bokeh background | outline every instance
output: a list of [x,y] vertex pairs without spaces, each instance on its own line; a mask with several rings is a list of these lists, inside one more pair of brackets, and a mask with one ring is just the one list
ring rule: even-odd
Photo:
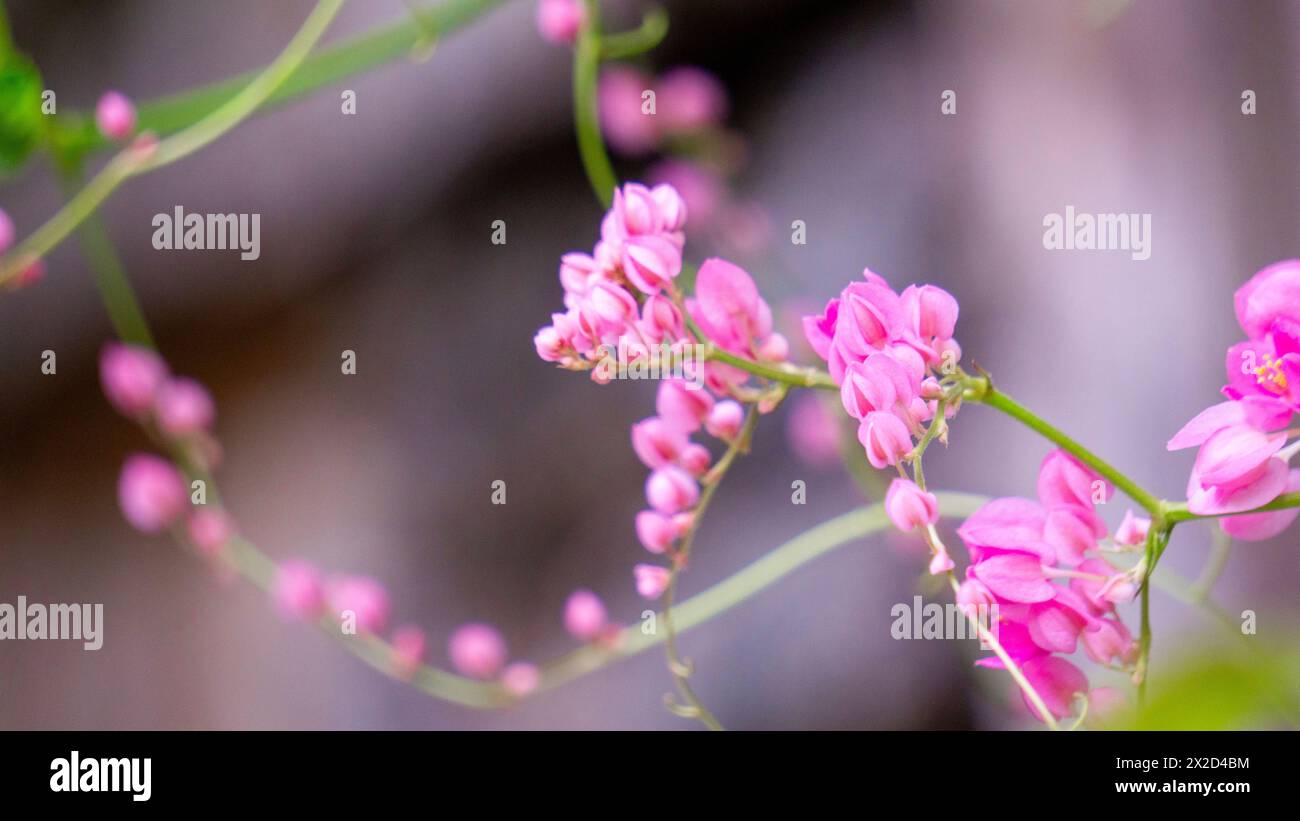
[[[531,0],[514,0],[443,40],[428,62],[399,61],[252,120],[196,156],[124,186],[103,212],[167,358],[214,389],[226,459],[218,478],[244,533],[274,557],[305,556],[332,570],[371,573],[390,586],[397,619],[428,630],[435,664],[456,624],[483,619],[502,628],[515,658],[542,660],[572,647],[559,618],[565,596],[579,586],[598,592],[622,622],[641,612],[629,568],[644,557],[631,528],[646,474],[628,445],[628,425],[652,412],[653,384],[596,385],[537,360],[531,335],[559,305],[558,255],[593,244],[600,214],[578,162],[571,126],[569,53],[537,37]],[[1006,389],[1164,496],[1181,497],[1192,453],[1166,454],[1163,441],[1217,396],[1224,348],[1237,339],[1230,294],[1258,267],[1300,253],[1300,4],[1293,2],[891,2],[670,0],[671,34],[643,66],[703,65],[724,80],[746,156],[735,186],[769,216],[771,243],[742,257],[779,316],[818,306],[868,266],[901,284],[929,280],[960,299],[959,341]],[[105,604],[105,647],[92,654],[73,642],[0,642],[0,728],[687,728],[660,705],[671,683],[657,650],[620,663],[505,713],[480,713],[435,701],[372,672],[319,633],[278,619],[257,590],[222,581],[166,540],[133,533],[116,511],[115,480],[123,457],[147,442],[100,397],[95,358],[111,330],[75,241],[55,251],[40,286],[0,299],[0,598]],[[971,668],[969,647],[889,638],[890,607],[920,589],[923,554],[904,538],[880,538],[841,548],[684,638],[700,694],[726,725],[747,728],[946,728],[1026,726],[1006,676]],[[310,1],[7,1],[15,38],[65,106],[87,108],[109,87],[143,101],[264,65],[298,28]],[[863,502],[841,467],[809,467],[786,444],[783,409],[761,423],[754,453],[736,466],[709,513],[683,593],[699,591],[808,527]],[[995,413],[973,406],[957,417],[950,446],[926,465],[933,486],[998,495],[1031,495],[1045,443]],[[1263,636],[1293,628],[1299,573],[1296,528],[1272,542],[1237,547],[1216,592],[1228,611],[1257,610]],[[1153,254],[1139,263],[1123,252],[1044,251],[1042,217],[1073,204],[1079,211],[1152,213]],[[192,212],[260,212],[262,256],[153,250],[151,217],[179,205]],[[1155,675],[1216,634],[1212,621],[1156,592]],[[42,162],[3,182],[0,202],[25,234],[59,207],[60,191]],[[404,18],[402,1],[351,2],[327,36],[332,40]],[[1165,562],[1194,577],[1208,551],[1208,527],[1180,527]],[[611,29],[638,21],[638,3],[606,3]],[[340,89],[357,91],[358,114],[340,116]],[[341,350],[358,352],[358,375],[339,374]],[[40,374],[41,350],[58,352],[58,376]],[[490,483],[507,481],[508,505],[490,505]],[[957,115],[940,115],[942,90],[958,92]],[[807,481],[807,505],[789,504],[792,480]],[[1242,89],[1257,92],[1258,114],[1241,114]],[[807,245],[788,242],[794,219],[807,223]],[[508,223],[507,245],[489,243],[495,219]],[[1124,513],[1119,499],[1102,511],[1113,526]],[[623,160],[619,171],[636,179],[644,164]],[[715,250],[692,241],[696,260]]]

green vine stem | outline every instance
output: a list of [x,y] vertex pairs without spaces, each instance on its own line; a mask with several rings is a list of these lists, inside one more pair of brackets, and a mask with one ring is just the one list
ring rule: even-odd
[[601,44],[600,56],[602,60],[614,60],[630,58],[644,53],[656,47],[668,35],[669,19],[667,12],[661,6],[654,6],[644,14],[641,26],[631,31],[604,35]]
[[141,144],[141,138],[120,152],[52,217],[7,255],[0,270],[0,285],[19,274],[34,259],[42,258],[99,208],[113,191],[131,177],[157,169],[183,158],[204,147],[243,121],[295,70],[322,35],[342,6],[343,0],[320,0],[298,31],[278,57],[237,94],[199,121],[150,147]]
[[604,208],[608,209],[612,202],[617,180],[601,134],[598,115],[597,88],[601,56],[600,14],[598,0],[583,0],[586,12],[574,53],[573,68],[573,98],[575,126],[580,157],[587,177],[596,196]]

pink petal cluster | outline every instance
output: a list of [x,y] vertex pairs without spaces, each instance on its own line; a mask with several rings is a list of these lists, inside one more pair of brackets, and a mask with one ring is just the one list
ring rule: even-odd
[[850,283],[838,297],[829,301],[822,315],[804,317],[804,333],[812,349],[827,362],[831,376],[841,387],[841,400],[846,411],[859,422],[858,437],[872,466],[879,468],[898,464],[913,448],[913,438],[922,435],[924,424],[933,417],[940,369],[956,366],[962,352],[953,335],[958,314],[958,302],[944,290],[932,285],[910,285],[899,295],[878,275],[865,269],[864,280]]
[[110,403],[122,414],[143,423],[153,422],[165,436],[177,439],[189,437],[206,438],[215,419],[215,406],[210,394],[204,386],[190,378],[172,377],[166,364],[158,354],[148,348],[126,343],[113,342],[105,345],[100,354],[99,366],[101,385]]
[[155,533],[165,529],[181,518],[188,506],[186,483],[180,472],[169,462],[155,455],[140,453],[128,457],[123,466],[118,483],[118,497],[120,506],[127,521],[138,530],[148,533]]
[[[1132,664],[1138,651],[1131,635],[1117,615],[1115,604],[1132,599],[1140,582],[1132,572],[1120,572],[1098,555],[1099,542],[1108,531],[1095,510],[1094,499],[1103,500],[1112,492],[1099,476],[1066,452],[1058,450],[1047,455],[1040,468],[1037,499],[1001,498],[990,501],[969,517],[958,531],[970,554],[971,562],[956,598],[966,608],[981,604],[997,606],[996,638],[1043,699],[1045,706],[1058,719],[1072,713],[1075,694],[1087,694],[1088,682],[1082,670],[1061,656],[1073,654],[1081,644],[1086,655],[1098,664]],[[999,657],[991,656],[976,663],[1000,670],[1004,665]],[[1150,524],[1131,519],[1126,539]],[[1026,699],[1032,714],[1042,719]]]
[[686,206],[674,189],[663,185],[652,188],[630,182],[615,192],[614,201],[602,222],[601,238],[590,255],[576,251],[562,256],[559,272],[566,312],[552,314],[552,323],[539,331],[533,340],[539,357],[571,370],[591,370],[594,381],[606,381],[610,375],[595,366],[613,350],[622,348],[644,353],[650,346],[676,342],[686,337],[681,311],[672,298],[673,280],[681,273]]
[[536,22],[539,33],[547,41],[557,45],[573,45],[585,20],[585,11],[582,0],[540,0],[537,7]]
[[[1188,509],[1204,516],[1240,513],[1262,506],[1284,493],[1300,490],[1300,470],[1290,469],[1287,461],[1296,449],[1287,447],[1288,429],[1294,414],[1300,411],[1300,260],[1285,260],[1262,269],[1235,293],[1234,304],[1237,319],[1248,340],[1230,346],[1226,360],[1228,383],[1222,391],[1227,400],[1207,408],[1186,424],[1167,444],[1168,450],[1199,447],[1187,487]],[[1282,532],[1294,521],[1300,510],[1287,510],[1221,518],[1221,527],[1232,536],[1245,540],[1268,539]]]
[[[603,69],[598,85],[598,103],[602,133],[614,151],[630,156],[641,156],[659,147],[667,139],[719,127],[728,115],[729,103],[725,89],[715,75],[696,67],[680,67],[668,70],[656,79],[626,65],[612,64]],[[654,91],[654,110],[651,114],[646,107],[645,91]]]

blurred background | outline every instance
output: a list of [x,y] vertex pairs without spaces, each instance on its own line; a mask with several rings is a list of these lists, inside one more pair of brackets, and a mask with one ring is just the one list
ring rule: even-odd
[[[274,557],[304,556],[334,571],[372,574],[390,586],[396,620],[424,627],[439,666],[449,632],[467,620],[491,621],[505,633],[513,658],[541,661],[571,648],[560,614],[570,590],[592,588],[625,623],[642,611],[629,568],[645,557],[632,529],[646,473],[629,446],[628,425],[653,412],[653,383],[596,384],[538,361],[531,336],[562,303],[555,270],[562,252],[591,249],[601,213],[580,168],[571,127],[570,53],[538,38],[532,0],[513,0],[442,41],[428,62],[398,61],[256,118],[193,157],[125,185],[102,212],[167,359],[214,390],[225,460],[217,478],[244,534]],[[896,285],[932,281],[960,300],[959,342],[1005,389],[1165,497],[1182,498],[1193,453],[1166,454],[1164,441],[1218,395],[1225,347],[1239,338],[1230,296],[1260,266],[1300,253],[1300,4],[1293,2],[891,2],[670,0],[671,33],[638,67],[651,73],[693,64],[717,74],[729,93],[730,195],[745,205],[744,242],[689,232],[693,260],[721,251],[750,269],[781,322],[820,306],[869,265]],[[87,653],[75,642],[0,641],[0,728],[692,728],[661,707],[671,683],[658,649],[622,662],[507,712],[480,713],[433,700],[371,671],[316,631],[280,620],[256,589],[223,582],[168,540],[132,532],[116,509],[115,482],[123,457],[148,443],[101,398],[96,353],[112,332],[75,241],[52,253],[43,283],[0,300],[0,601],[103,602],[105,646]],[[727,726],[742,728],[986,728],[1026,726],[1007,676],[970,667],[971,649],[951,642],[891,640],[889,608],[922,588],[921,546],[899,536],[841,547],[683,639],[701,697]],[[14,36],[64,106],[86,109],[109,87],[144,101],[262,66],[292,37],[312,2],[7,1]],[[704,524],[682,594],[700,591],[812,525],[864,503],[840,465],[802,462],[786,440],[787,407],[761,421],[754,451],[730,473]],[[992,411],[970,406],[955,421],[950,446],[926,461],[932,486],[997,495],[1031,495],[1046,443]],[[1293,629],[1300,565],[1295,527],[1274,541],[1236,547],[1215,594],[1229,612],[1258,611],[1261,637]],[[242,263],[234,252],[154,251],[150,219],[179,205],[188,211],[261,213],[261,259]],[[1065,210],[1151,213],[1153,253],[1044,251],[1042,219]],[[1156,592],[1154,676],[1220,633],[1202,614]],[[0,202],[25,236],[59,207],[61,194],[44,160],[4,181]],[[349,3],[326,39],[344,38],[408,16],[402,1]],[[1181,526],[1164,561],[1195,577],[1208,551],[1208,526]],[[606,2],[608,28],[632,28],[640,3]],[[620,158],[624,177],[641,179],[654,158]],[[340,115],[340,90],[356,90],[357,115]],[[58,376],[40,374],[42,350],[58,352]],[[343,349],[357,351],[358,375],[339,374]],[[793,480],[807,482],[807,505],[789,504]],[[508,505],[490,504],[490,484],[507,482]],[[939,113],[943,90],[957,92],[957,114]],[[806,222],[807,245],[789,242],[792,220]],[[1241,114],[1242,90],[1257,93],[1257,114]],[[1113,527],[1125,512],[1118,497],[1102,511]],[[489,242],[496,219],[508,224],[507,245]],[[1094,685],[1116,680],[1085,662]],[[1136,633],[1136,605],[1122,612]]]

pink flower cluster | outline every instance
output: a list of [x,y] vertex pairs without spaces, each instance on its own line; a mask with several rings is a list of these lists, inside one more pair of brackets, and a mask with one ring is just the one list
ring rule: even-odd
[[[563,256],[559,270],[568,312],[552,316],[553,324],[538,331],[534,341],[539,357],[573,370],[592,370],[592,378],[602,382],[611,378],[608,369],[595,367],[615,350],[642,357],[654,346],[667,346],[676,356],[695,340],[686,330],[684,311],[710,343],[740,358],[776,363],[786,360],[789,342],[773,329],[772,313],[747,271],[723,259],[706,259],[696,275],[694,296],[684,300],[672,283],[680,270],[686,212],[676,191],[668,185],[651,189],[631,182],[616,191],[613,205],[602,222],[601,238],[592,255],[573,253]],[[630,433],[634,451],[651,472],[644,487],[649,508],[636,516],[636,532],[648,551],[678,559],[674,546],[690,532],[702,480],[713,461],[708,449],[690,438],[701,429],[726,442],[733,441],[742,427],[744,410],[732,397],[750,379],[747,371],[718,362],[692,362],[690,374],[661,381],[656,400],[656,415],[634,424]],[[640,563],[633,569],[639,594],[651,600],[660,597],[670,581],[669,568]]]
[[[1286,492],[1300,491],[1300,469],[1289,469],[1288,461],[1297,449],[1286,444],[1294,432],[1286,430],[1300,407],[1300,260],[1285,260],[1262,269],[1235,293],[1235,315],[1248,340],[1232,345],[1227,352],[1228,383],[1222,390],[1227,399],[1198,414],[1167,443],[1170,451],[1199,445],[1187,490],[1189,511],[1203,515],[1236,514],[1264,505]],[[1300,508],[1280,511],[1222,518],[1219,523],[1226,533],[1243,540],[1263,540],[1281,533],[1297,518]]]
[[[1114,490],[1095,473],[1064,451],[1054,450],[1044,459],[1039,472],[1037,501],[1020,498],[1002,498],[986,503],[957,530],[969,552],[971,561],[957,595],[958,604],[968,610],[979,605],[996,606],[997,621],[993,627],[998,642],[1016,664],[1058,720],[1072,713],[1076,694],[1086,694],[1092,706],[1103,712],[1114,707],[1118,694],[1106,687],[1089,692],[1085,673],[1062,656],[1073,654],[1081,642],[1086,655],[1098,664],[1129,665],[1136,660],[1137,648],[1131,635],[1118,616],[1115,605],[1132,599],[1141,583],[1144,567],[1120,572],[1097,554],[1108,531],[1095,509],[1095,502],[1107,500]],[[1128,514],[1113,538],[1114,546],[1135,548],[1144,542],[1150,522]],[[982,666],[1003,669],[1003,661],[995,655],[976,662]],[[1026,698],[1031,713],[1042,719]]]
[[562,256],[559,272],[567,312],[552,314],[552,324],[539,330],[533,341],[539,357],[571,370],[591,370],[593,381],[607,381],[607,371],[594,367],[620,346],[644,353],[650,346],[673,342],[684,337],[682,312],[671,295],[676,293],[672,281],[681,273],[686,207],[677,192],[669,186],[648,187],[632,182],[615,191],[613,204],[601,223],[601,238],[590,255],[576,251]]
[[880,276],[866,269],[863,281],[850,283],[838,297],[829,301],[822,315],[803,318],[805,335],[812,349],[827,362],[831,376],[841,387],[841,400],[846,411],[859,422],[858,437],[870,462],[876,469],[898,464],[913,448],[912,437],[923,435],[924,424],[933,417],[940,388],[939,377],[944,370],[952,372],[962,353],[953,335],[958,314],[958,302],[943,289],[930,285],[910,285],[899,295]]

